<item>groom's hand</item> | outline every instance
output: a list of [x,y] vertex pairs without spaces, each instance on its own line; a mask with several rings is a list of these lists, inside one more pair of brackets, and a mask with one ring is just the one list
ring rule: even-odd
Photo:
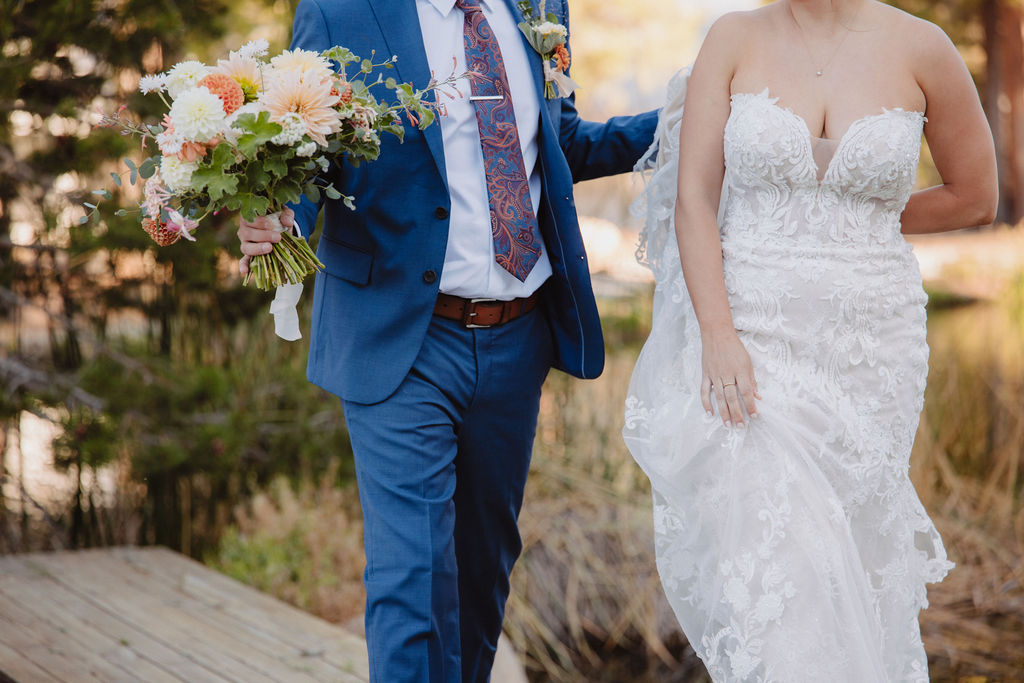
[[[270,253],[273,244],[281,241],[281,234],[273,229],[266,217],[258,217],[255,221],[251,222],[240,217],[240,226],[237,232],[241,245],[241,251],[243,255],[239,261],[239,272],[244,276],[249,272],[249,262],[252,256]],[[294,212],[287,207],[280,212],[280,223],[286,228],[292,228],[294,224]]]

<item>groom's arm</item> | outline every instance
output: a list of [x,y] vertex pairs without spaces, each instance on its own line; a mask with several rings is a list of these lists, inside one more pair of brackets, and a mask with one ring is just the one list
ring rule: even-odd
[[632,116],[614,117],[603,123],[584,120],[576,110],[574,95],[562,100],[560,143],[575,182],[631,171],[636,163],[653,142],[658,118],[658,110]]

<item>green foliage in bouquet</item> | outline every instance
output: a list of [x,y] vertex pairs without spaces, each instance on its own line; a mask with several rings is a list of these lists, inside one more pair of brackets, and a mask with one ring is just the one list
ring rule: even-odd
[[[360,58],[340,45],[319,53],[300,50],[286,51],[266,61],[266,45],[254,40],[212,68],[195,61],[181,62],[163,74],[143,77],[140,90],[158,93],[169,111],[160,125],[139,124],[122,115],[123,108],[101,122],[142,138],[143,145],[154,141],[160,152],[137,166],[127,161],[130,183],[145,179],[145,198],[138,213],[143,227],[161,247],[183,239],[194,240],[193,234],[204,219],[221,211],[237,211],[247,221],[276,214],[302,198],[339,200],[352,209],[356,198],[342,194],[323,178],[332,163],[359,164],[379,158],[382,134],[404,138],[403,116],[422,129],[434,122],[433,104],[425,99],[429,92],[458,80],[455,76],[421,89],[383,77],[381,70],[394,68],[395,57],[379,62]],[[252,257],[247,281],[264,290],[299,282],[323,266],[303,238],[281,228],[282,239],[269,254]],[[394,98],[378,99],[375,88],[393,92]],[[93,192],[104,200],[112,196],[105,189]],[[91,218],[96,216],[97,204],[87,203]],[[113,173],[116,185],[122,178]]]

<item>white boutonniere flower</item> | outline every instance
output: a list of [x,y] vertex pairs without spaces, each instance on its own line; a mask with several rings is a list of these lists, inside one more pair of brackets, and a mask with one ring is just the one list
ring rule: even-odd
[[568,31],[565,26],[557,22],[557,17],[553,14],[545,12],[545,1],[541,0],[539,12],[535,14],[531,0],[523,0],[517,3],[524,20],[518,26],[530,44],[541,57],[543,62],[545,81],[545,96],[549,99],[560,97],[568,97],[578,85],[566,73],[570,65],[571,59],[567,47]]

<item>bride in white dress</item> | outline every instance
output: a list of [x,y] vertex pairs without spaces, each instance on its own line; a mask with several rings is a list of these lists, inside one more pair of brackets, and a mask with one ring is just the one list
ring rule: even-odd
[[[715,681],[840,682],[927,681],[927,663],[917,620],[926,602],[925,582],[940,581],[952,565],[908,477],[909,457],[922,406],[927,369],[925,297],[915,257],[902,234],[941,231],[988,223],[994,215],[996,180],[992,140],[970,76],[953,45],[936,26],[872,0],[781,0],[758,10],[724,16],[712,27],[690,76],[676,76],[663,114],[658,157],[646,193],[645,257],[656,276],[653,328],[635,369],[626,408],[624,438],[652,483],[657,560],[664,588],[684,631]],[[912,193],[923,131],[944,184]]]

